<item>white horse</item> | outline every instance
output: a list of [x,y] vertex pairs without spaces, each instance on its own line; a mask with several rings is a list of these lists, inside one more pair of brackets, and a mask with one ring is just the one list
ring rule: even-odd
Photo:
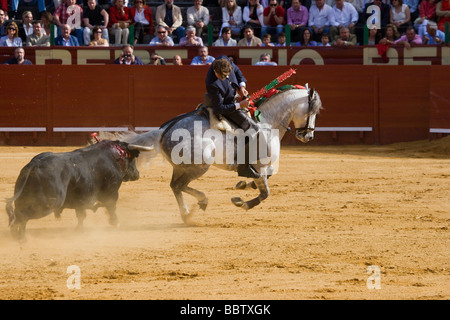
[[[198,207],[205,211],[208,201],[204,193],[188,186],[190,182],[204,175],[212,164],[224,170],[236,171],[238,160],[238,142],[234,141],[237,136],[217,130],[211,131],[209,118],[207,113],[198,110],[179,116],[165,123],[158,129],[124,139],[134,144],[159,147],[156,152],[162,152],[163,156],[173,165],[172,179],[170,185],[177,200],[181,216],[185,223],[189,223],[194,209]],[[315,123],[316,117],[322,107],[319,94],[315,90],[297,86],[283,86],[290,88],[279,92],[266,100],[257,108],[261,113],[260,127],[265,129],[265,141],[270,143],[268,154],[264,162],[261,158],[252,166],[260,173],[260,177],[253,180],[250,185],[243,182],[238,183],[237,188],[242,188],[248,185],[258,189],[260,195],[246,202],[239,197],[232,197],[232,202],[237,206],[247,210],[256,206],[269,196],[269,189],[267,178],[274,173],[274,161],[278,160],[280,149],[280,142],[286,132],[290,130],[289,125],[292,121],[296,128],[294,133],[296,138],[305,143],[314,138]],[[195,197],[198,201],[194,208],[188,209],[182,195],[183,192]],[[230,150],[226,150],[232,140],[232,150],[233,156],[230,162]]]

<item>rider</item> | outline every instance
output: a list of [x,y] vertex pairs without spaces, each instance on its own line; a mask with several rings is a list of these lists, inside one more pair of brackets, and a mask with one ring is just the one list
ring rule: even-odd
[[[211,108],[216,115],[221,115],[234,123],[239,127],[245,131],[251,128],[258,132],[260,127],[246,114],[248,112],[249,100],[247,99],[248,93],[246,89],[246,80],[238,67],[225,56],[219,56],[212,64],[208,71],[206,79],[206,85],[205,104]],[[251,178],[257,178],[260,176],[250,163],[248,147],[248,143],[246,143],[246,151],[245,164],[239,164],[237,168],[238,174],[240,176]],[[239,103],[237,100],[236,93],[243,98]]]

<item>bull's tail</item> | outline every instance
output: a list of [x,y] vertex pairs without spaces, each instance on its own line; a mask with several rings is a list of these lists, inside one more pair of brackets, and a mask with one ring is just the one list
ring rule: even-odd
[[16,217],[14,207],[14,202],[16,197],[12,197],[12,198],[5,199],[6,203],[6,210],[9,220],[9,227],[16,221]]
[[22,169],[16,182],[14,196],[10,198],[5,199],[6,205],[6,211],[8,215],[9,219],[9,226],[12,226],[16,220],[17,217],[16,212],[14,205],[15,201],[20,197],[27,183],[31,170],[28,165]]

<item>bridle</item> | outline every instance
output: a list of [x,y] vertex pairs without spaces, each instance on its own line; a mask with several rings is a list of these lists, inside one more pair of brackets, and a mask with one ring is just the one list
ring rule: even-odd
[[299,128],[295,128],[294,132],[289,126],[284,128],[287,130],[287,131],[295,136],[304,135],[311,133],[315,131],[315,127],[311,123],[311,112],[315,103],[316,99],[317,99],[315,94],[314,88],[310,88],[309,90],[308,99],[308,114],[305,126]]

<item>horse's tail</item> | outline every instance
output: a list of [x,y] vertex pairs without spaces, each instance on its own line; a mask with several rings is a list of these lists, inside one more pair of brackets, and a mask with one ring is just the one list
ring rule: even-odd
[[139,134],[135,133],[131,133],[126,137],[124,137],[124,141],[133,144],[144,146],[153,146],[153,150],[149,152],[141,152],[141,156],[143,156],[148,159],[153,158],[157,156],[160,150],[160,142],[163,131],[161,128],[153,130],[143,133]]

